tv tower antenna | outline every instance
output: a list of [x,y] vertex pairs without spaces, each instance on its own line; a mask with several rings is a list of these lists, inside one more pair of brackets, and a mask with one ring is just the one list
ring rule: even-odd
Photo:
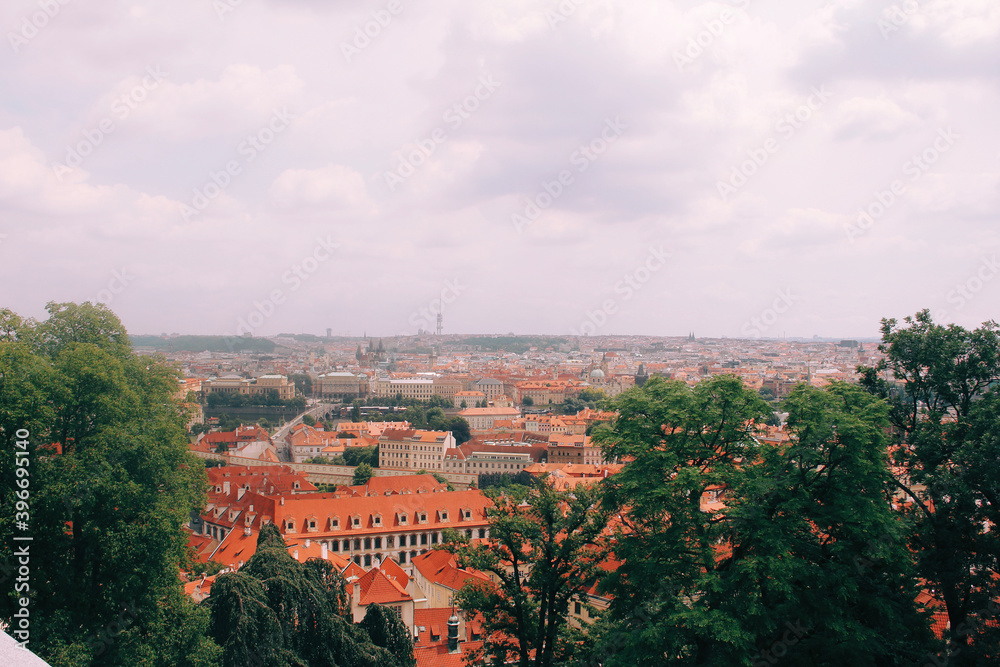
[[443,313],[438,313],[436,320],[436,335],[441,337],[443,328]]

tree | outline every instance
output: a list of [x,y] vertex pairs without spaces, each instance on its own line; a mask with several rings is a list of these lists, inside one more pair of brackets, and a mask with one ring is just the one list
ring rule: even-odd
[[[893,478],[896,488],[913,501],[902,506],[914,526],[910,544],[917,554],[918,569],[947,611],[950,627],[950,648],[955,664],[979,664],[1000,659],[1000,639],[996,631],[992,602],[1000,596],[999,542],[997,532],[986,527],[1000,525],[1000,413],[1000,332],[995,322],[987,322],[971,332],[957,325],[935,325],[928,310],[904,319],[904,327],[894,319],[882,319],[882,341],[878,348],[886,357],[874,367],[861,367],[862,383],[873,394],[888,401],[894,431],[895,461],[901,472]],[[892,374],[892,385],[882,375]]]
[[[293,667],[306,664],[312,667],[400,667],[413,665],[373,643],[365,630],[349,621],[350,607],[343,577],[328,561],[312,559],[300,564],[288,554],[287,546],[275,525],[266,525],[260,530],[256,553],[239,572],[222,574],[217,578],[207,603],[211,611],[210,633],[223,648],[223,666]],[[383,630],[383,635],[392,635],[390,630]]]
[[548,667],[570,660],[582,637],[566,623],[572,600],[585,601],[585,591],[593,582],[600,563],[605,556],[603,534],[608,518],[596,490],[579,487],[572,493],[558,492],[540,480],[523,499],[509,495],[491,494],[495,505],[488,510],[490,542],[472,544],[463,532],[447,531],[445,548],[453,550],[460,565],[489,573],[499,582],[469,582],[455,594],[456,604],[469,614],[482,613],[484,642],[480,654],[472,657],[500,665],[514,660],[521,667],[532,665]]
[[[187,410],[174,399],[179,373],[160,358],[134,355],[122,324],[105,305],[48,304],[49,319],[41,323],[5,317],[6,336],[0,343],[0,431],[5,442],[13,443],[19,428],[31,431],[25,450],[30,461],[31,557],[31,648],[42,657],[61,664],[123,665],[140,645],[164,646],[162,664],[183,664],[183,657],[169,652],[184,647],[210,661],[213,644],[194,627],[200,622],[188,599],[179,597],[178,567],[184,558],[186,539],[183,527],[192,510],[204,507],[205,467],[188,452]],[[14,508],[13,447],[1,453],[3,506]],[[15,524],[13,511],[0,514],[0,563],[9,561]],[[10,624],[15,602],[13,588],[0,599],[0,621]],[[110,638],[106,628],[127,626],[127,637]]]
[[[783,658],[789,665],[895,664],[914,660],[931,645],[927,622],[916,610],[917,586],[903,538],[905,527],[890,506],[891,492],[885,434],[885,406],[858,388],[838,383],[825,391],[800,386],[788,401],[791,442],[787,445],[761,444],[755,437],[758,423],[768,412],[768,405],[734,376],[716,376],[689,388],[686,384],[654,378],[614,400],[619,414],[610,427],[596,432],[608,456],[631,460],[619,474],[608,479],[607,504],[624,512],[614,551],[623,564],[601,584],[613,594],[612,619],[596,649],[610,666],[629,665],[650,658],[689,664],[722,665],[766,663],[773,647],[786,639],[796,646]],[[707,491],[726,490],[725,505],[706,511],[703,502]],[[611,651],[612,640],[619,640],[620,650]]]
[[522,405],[527,406],[532,406],[534,403],[533,398],[530,396],[524,396],[522,399]]
[[378,604],[372,604],[367,607],[366,613],[360,624],[375,645],[386,649],[396,660],[399,666],[414,667],[416,663],[413,648],[413,638],[397,612]]
[[471,429],[469,423],[462,417],[457,416],[450,419],[446,429],[451,431],[455,439],[457,447],[471,440]]
[[355,467],[352,484],[355,486],[359,486],[367,484],[370,479],[374,476],[374,469],[367,463],[361,463]]
[[367,446],[365,447],[346,447],[343,456],[346,465],[353,466],[358,466],[362,464],[366,464],[373,468],[378,467],[378,446]]
[[361,402],[359,399],[355,399],[352,403],[351,414],[351,418],[352,422],[357,423],[361,422],[361,412],[360,410]]
[[315,418],[311,415],[307,414],[302,416],[302,423],[309,427],[315,426],[316,422]]
[[426,411],[425,417],[428,430],[442,431],[447,430],[449,426],[449,422],[445,415],[443,410],[439,407],[433,407]]
[[463,399],[460,404],[460,408],[462,409],[466,409],[468,407],[467,403],[465,399]]

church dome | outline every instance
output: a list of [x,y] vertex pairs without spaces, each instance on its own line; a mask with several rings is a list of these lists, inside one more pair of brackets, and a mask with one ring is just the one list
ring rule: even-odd
[[605,374],[603,370],[598,368],[591,371],[590,376],[592,378],[605,378]]

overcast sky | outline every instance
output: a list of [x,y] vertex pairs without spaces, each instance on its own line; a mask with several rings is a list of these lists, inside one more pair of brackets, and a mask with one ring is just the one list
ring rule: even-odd
[[431,1],[207,0],[168,3],[145,0],[3,0],[0,14],[0,306],[42,318],[46,301],[104,301],[133,333],[316,333],[394,335],[430,329],[443,302],[445,333],[591,333],[752,337],[877,335],[879,320],[931,308],[939,319],[971,327],[998,316],[1000,241],[1000,4],[996,0],[691,2],[574,0]]

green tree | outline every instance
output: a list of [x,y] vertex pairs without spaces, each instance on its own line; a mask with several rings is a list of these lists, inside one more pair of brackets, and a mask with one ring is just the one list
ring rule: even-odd
[[366,613],[360,624],[375,645],[386,649],[396,660],[396,664],[400,667],[414,667],[416,663],[414,656],[412,635],[397,612],[381,605],[372,604],[367,607]]
[[522,400],[522,405],[527,406],[533,406],[534,402],[533,398],[530,396],[524,396]]
[[441,431],[448,430],[449,422],[445,415],[443,410],[439,407],[433,407],[426,411],[425,418],[428,430],[432,430]]
[[[350,606],[343,578],[328,561],[313,558],[301,565],[288,554],[287,546],[275,525],[266,525],[260,531],[256,553],[239,572],[222,574],[217,578],[207,602],[211,612],[210,633],[223,648],[223,666],[296,667],[303,664],[312,667],[411,667],[412,663],[391,654],[388,650],[374,644],[363,628],[350,622]],[[391,627],[380,636],[393,636]]]
[[[971,332],[957,325],[935,325],[928,310],[904,319],[904,327],[894,319],[882,319],[880,351],[886,356],[876,367],[859,368],[865,388],[889,402],[895,442],[895,461],[901,472],[893,479],[898,490],[911,501],[902,508],[915,525],[910,542],[917,555],[918,569],[948,613],[953,664],[982,664],[1000,659],[1000,645],[992,602],[1000,596],[999,544],[997,531],[986,527],[1000,525],[1000,387],[1000,332],[995,322],[987,322]],[[882,377],[891,373],[892,384]]]
[[373,468],[378,467],[378,446],[368,446],[364,447],[346,447],[343,456],[346,465],[353,466],[357,466],[364,464]]
[[302,416],[302,423],[309,427],[315,426],[316,422],[315,418],[311,415],[307,414]]
[[[179,564],[184,560],[186,539],[183,526],[192,510],[204,507],[205,467],[189,453],[185,410],[173,397],[180,373],[157,358],[134,355],[122,325],[106,306],[87,304],[48,304],[49,319],[39,323],[5,318],[9,332],[0,345],[0,430],[5,441],[12,443],[19,428],[31,431],[26,451],[30,460],[31,567],[32,650],[58,664],[122,665],[136,644],[163,645],[163,660],[183,664],[183,657],[169,653],[184,638],[185,646],[210,662],[213,645],[196,630],[176,623],[199,622],[187,599],[179,599]],[[13,448],[1,454],[4,507],[14,507]],[[0,519],[0,562],[8,561],[15,527],[6,511]],[[6,590],[0,601],[0,621],[10,623],[14,600]],[[110,638],[107,629],[128,626],[127,638]],[[172,639],[162,635],[165,630],[176,634]]]
[[[890,507],[891,491],[884,432],[886,407],[859,389],[838,383],[825,392],[802,386],[789,399],[791,443],[784,446],[759,444],[755,425],[770,411],[762,399],[733,376],[716,376],[691,389],[684,383],[655,378],[615,399],[618,416],[610,427],[596,432],[608,456],[631,460],[620,473],[608,479],[607,503],[625,512],[614,552],[624,562],[602,585],[613,594],[612,617],[595,649],[608,666],[629,665],[649,658],[681,664],[750,665],[768,661],[772,649],[780,644],[788,665],[909,664],[931,645],[926,621],[915,610],[916,583],[903,538],[905,527]],[[708,490],[727,490],[724,508],[706,512],[701,504]]]
[[366,485],[370,479],[374,476],[374,469],[367,463],[361,463],[355,467],[352,484],[356,486]]
[[464,418],[457,416],[450,419],[446,429],[451,431],[455,439],[457,447],[467,442],[472,438],[470,425]]
[[541,480],[523,497],[491,493],[495,505],[488,510],[491,543],[471,543],[463,532],[447,531],[445,548],[453,551],[462,567],[472,567],[491,574],[498,583],[486,582],[468,583],[454,595],[457,605],[469,614],[482,613],[484,641],[481,651],[472,657],[493,665],[514,662],[522,667],[533,665],[548,667],[569,662],[583,637],[566,623],[571,601],[585,601],[585,591],[591,584],[605,555],[602,535],[608,520],[596,490],[579,487],[572,493],[558,492]]

